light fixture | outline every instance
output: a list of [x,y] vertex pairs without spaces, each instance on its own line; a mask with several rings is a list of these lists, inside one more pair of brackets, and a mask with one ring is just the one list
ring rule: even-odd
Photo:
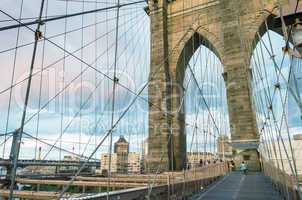
[[302,22],[298,19],[297,18],[296,22],[293,27],[292,32],[292,37],[295,49],[301,54],[302,52]]

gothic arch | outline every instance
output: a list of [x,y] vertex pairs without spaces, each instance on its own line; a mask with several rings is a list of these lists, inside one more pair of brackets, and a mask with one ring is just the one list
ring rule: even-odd
[[202,45],[206,47],[212,51],[219,59],[222,63],[223,57],[223,46],[219,37],[214,33],[213,33],[201,26],[194,24],[192,27],[181,39],[178,46],[177,46],[173,55],[174,62],[170,62],[176,66],[171,66],[172,70],[174,76],[176,81],[181,84],[183,83],[183,79],[185,74],[186,67],[191,58],[194,54],[197,49]]
[[[261,38],[268,30],[272,31],[278,34],[283,37],[284,35],[281,27],[275,27],[274,24],[274,18],[279,16],[279,13],[278,4],[270,2],[263,6],[265,7],[257,12],[256,11],[255,17],[253,21],[253,25],[251,25],[250,35],[249,36],[251,39],[251,46],[249,58],[251,58],[251,56],[255,48],[259,41],[258,32]],[[294,12],[295,6],[295,1],[289,0],[288,2],[283,5],[283,11],[285,15],[289,14],[293,12]],[[289,38],[291,43],[293,38]]]
[[170,100],[172,110],[175,115],[171,121],[171,125],[173,130],[180,130],[179,132],[175,131],[175,134],[173,138],[174,156],[173,160],[174,166],[179,169],[185,166],[185,160],[182,160],[175,162],[176,158],[186,158],[186,150],[185,117],[185,112],[184,103],[181,103],[182,97],[184,90],[183,86],[183,82],[185,75],[186,68],[188,63],[197,49],[202,45],[206,47],[216,54],[221,61],[222,54],[222,46],[219,42],[220,40],[212,33],[202,27],[197,25],[193,25],[190,30],[185,33],[181,38],[176,46],[172,51],[173,53],[169,61],[169,72],[171,79],[173,83],[169,89],[173,96]]

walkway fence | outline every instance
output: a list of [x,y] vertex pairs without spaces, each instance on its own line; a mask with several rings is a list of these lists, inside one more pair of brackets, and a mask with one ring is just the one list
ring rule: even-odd
[[[154,177],[150,181],[147,187],[136,188],[109,192],[110,200],[121,200],[119,199],[128,200],[143,200],[147,199],[154,200],[167,200],[174,199],[172,200],[183,199],[184,197],[188,197],[199,192],[206,187],[215,181],[220,177],[226,174],[229,170],[227,163],[219,163],[217,164],[209,165],[204,167],[196,168],[182,172],[169,172],[152,176]],[[89,195],[73,195],[71,199],[78,200],[88,199],[99,200],[105,200],[107,196],[107,193],[99,193],[101,194]],[[164,176],[167,181],[165,184],[156,184],[157,179],[162,180]]]
[[288,174],[283,171],[277,167],[273,164],[266,161],[263,161],[263,171],[266,176],[270,177],[271,180],[274,186],[286,199],[291,200],[301,200],[299,197],[297,187],[296,185],[294,176]]

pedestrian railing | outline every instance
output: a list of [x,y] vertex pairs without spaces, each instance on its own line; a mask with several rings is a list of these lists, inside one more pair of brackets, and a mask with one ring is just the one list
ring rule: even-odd
[[[149,180],[149,185],[145,187],[129,189],[114,191],[110,192],[109,195],[111,200],[128,200],[132,199],[139,200],[146,200],[144,199],[153,200],[171,200],[182,199],[186,197],[190,196],[200,191],[215,181],[220,177],[224,175],[229,171],[227,163],[216,163],[218,164],[213,164],[202,167],[199,167],[188,170],[184,170],[183,172],[168,172],[161,174],[149,176],[147,175],[144,177],[151,177]],[[106,200],[108,193],[101,193],[82,196],[84,195],[79,196],[73,195],[71,198],[75,200],[90,199]],[[161,181],[157,181],[157,179],[162,180],[165,176],[167,181],[164,185]]]
[[263,161],[263,171],[266,176],[270,177],[271,180],[275,187],[280,193],[285,198],[289,200],[302,200],[299,198],[297,185],[294,176],[288,174],[277,167],[272,163],[265,161]]

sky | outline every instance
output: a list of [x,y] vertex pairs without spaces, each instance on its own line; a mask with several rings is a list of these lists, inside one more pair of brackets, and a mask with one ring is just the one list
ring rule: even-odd
[[[282,133],[283,138],[287,139],[287,125],[288,125],[290,135],[301,134],[301,112],[297,102],[293,96],[300,96],[302,91],[301,84],[301,60],[302,59],[292,58],[288,54],[284,54],[282,50],[285,45],[285,41],[283,37],[272,31],[270,31],[262,36],[262,41],[257,44],[251,59],[251,67],[253,71],[253,85],[254,93],[258,98],[258,100],[254,99],[256,106],[258,118],[258,126],[260,130],[266,120],[267,121],[263,107],[264,103],[268,108],[268,104],[264,102],[272,101],[274,116],[270,115],[270,122],[274,123],[273,117],[278,124],[278,125]],[[292,67],[292,71],[290,80],[288,84],[290,67]],[[283,120],[283,109],[287,120],[287,123]],[[280,83],[280,90],[276,90],[276,84]],[[262,77],[258,74],[262,73]],[[292,88],[287,90],[287,87]]]
[[[71,18],[48,23],[42,26],[43,35],[50,40],[38,42],[38,44],[25,127],[24,131],[36,137],[47,139],[49,144],[59,139],[56,145],[79,154],[89,155],[95,146],[94,138],[98,143],[111,126],[111,108],[113,92],[112,93],[113,83],[108,78],[113,78],[114,71],[116,28],[116,21],[117,9],[110,10]],[[149,20],[143,8],[145,3],[121,8],[119,12],[119,28],[117,38],[118,42],[116,58],[116,74],[121,85],[116,87],[114,121],[116,121],[135,96],[124,88],[137,92],[141,89],[148,78],[149,65]],[[20,124],[27,82],[23,80],[27,77],[33,50],[33,32],[26,28],[17,29],[0,32],[0,51],[1,67],[2,71],[0,89],[1,93],[0,98],[1,121],[0,128],[1,133],[14,131]],[[133,150],[137,151],[141,146],[138,140],[145,136],[146,131],[148,104],[139,98],[119,124],[114,132],[114,142],[122,133],[133,145]],[[59,0],[46,0],[43,15],[49,17],[108,7],[117,4],[111,0],[106,3],[83,3],[75,1],[67,3]],[[14,1],[6,0],[0,2],[0,8],[15,18],[19,18],[21,13],[22,22],[30,21],[38,15],[40,1],[32,0],[25,0],[21,9],[21,1]],[[46,146],[25,138],[22,144],[21,156],[28,158],[33,158],[37,156],[33,150],[42,145],[42,156],[50,149]],[[0,14],[0,27],[17,23],[3,14]],[[54,149],[47,157],[54,159],[64,155]],[[4,153],[0,156],[8,156],[11,141],[7,141]],[[108,139],[96,155],[100,156],[100,151],[108,150]],[[11,96],[9,88],[12,83],[18,85],[13,88]],[[85,148],[87,141],[91,141],[85,153]],[[140,96],[146,96],[147,87]],[[9,107],[9,121],[6,125]],[[16,52],[14,47],[21,46]],[[69,56],[69,51],[75,56]],[[68,52],[62,51],[63,47]],[[29,28],[35,29],[34,25]],[[121,1],[122,4],[128,1]]]
[[[116,21],[117,10],[113,9],[83,16],[79,16],[47,23],[41,27],[43,34],[48,40],[41,40],[38,44],[25,127],[24,131],[28,134],[69,151],[78,154],[89,155],[111,127],[113,89],[113,81],[108,79],[114,77],[115,56],[116,54],[116,74],[122,86],[116,86],[114,121],[118,120],[135,96],[125,88],[137,92],[142,91],[141,96],[146,99],[148,95],[148,88],[142,89],[148,79],[150,63],[150,21],[144,10],[146,5],[143,3],[121,8],[119,14],[118,36],[116,30]],[[204,137],[203,130],[215,135],[222,134],[230,135],[225,88],[222,77],[223,67],[216,55],[207,48],[202,46],[194,54],[190,62],[199,86],[203,87],[201,93],[191,76],[190,70],[186,70],[184,85],[186,89],[185,98],[186,122],[191,125],[186,126],[187,146],[188,151],[200,150],[203,145]],[[20,127],[25,91],[27,84],[24,80],[28,75],[33,49],[34,33],[26,27],[5,31],[0,31],[0,65],[1,73],[0,96],[0,133],[11,132]],[[142,152],[142,143],[148,136],[148,103],[139,97],[135,103],[115,128],[113,134],[113,141],[117,140],[121,134],[130,142],[130,151]],[[50,17],[107,7],[117,3],[112,0],[99,1],[97,4],[88,2],[84,4],[78,1],[46,0],[43,12],[43,17]],[[0,0],[0,9],[17,19],[21,18],[23,22],[31,21],[38,16],[40,1],[34,0],[23,0],[23,6],[21,0]],[[42,157],[49,159],[58,159],[68,154],[54,149],[48,153],[51,147],[24,136],[20,156],[27,159],[37,158],[37,149],[42,146]],[[301,130],[295,103],[290,98],[288,108],[292,108],[295,115],[289,115],[291,128],[297,132]],[[272,33],[271,38],[276,50],[276,59],[280,64],[282,57],[281,49],[284,42],[280,35]],[[18,23],[0,12],[0,28]],[[0,146],[0,157],[8,157],[10,149],[11,138]],[[219,131],[215,130],[213,120],[206,118],[209,113],[201,99],[206,98]],[[109,141],[108,138],[93,157],[100,158],[100,153],[108,151]],[[273,73],[274,67],[268,54],[264,54],[267,68]],[[289,60],[285,60],[283,68],[285,75],[289,65]],[[276,109],[280,111],[280,102],[275,101]],[[193,128],[196,121],[199,128],[196,133]],[[268,81],[275,82],[273,75]],[[116,51],[116,36],[118,41],[117,52]],[[268,43],[268,38],[264,37],[264,41]],[[29,28],[36,29],[35,24]],[[3,135],[0,141],[5,141]],[[212,139],[209,144],[214,145]],[[13,89],[9,90],[12,83]],[[125,4],[127,0],[121,0]]]

